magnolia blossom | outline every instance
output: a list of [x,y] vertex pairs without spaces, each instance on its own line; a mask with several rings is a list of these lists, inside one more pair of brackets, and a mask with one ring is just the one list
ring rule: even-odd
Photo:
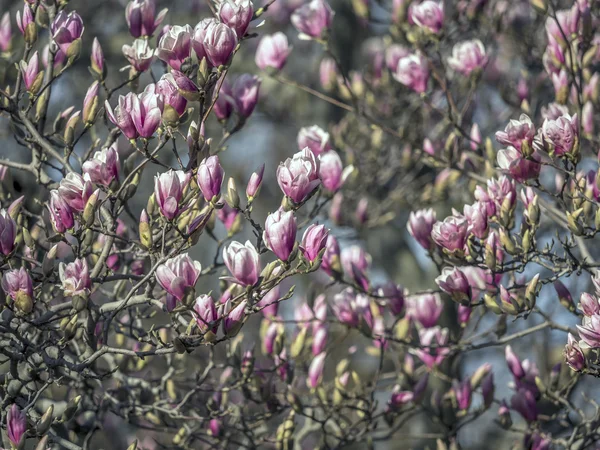
[[61,263],[59,267],[59,274],[63,289],[66,296],[88,296],[91,286],[91,281],[87,261],[84,259],[77,259],[72,263],[67,264]]
[[299,150],[303,150],[304,148],[308,148],[317,156],[332,149],[330,142],[330,134],[317,125],[311,125],[313,126],[301,128],[297,136],[297,141]]
[[16,404],[12,404],[8,412],[6,420],[7,435],[9,440],[14,446],[14,448],[20,448],[22,439],[27,429],[27,417],[25,413],[19,409],[19,408]]
[[419,337],[421,348],[415,352],[419,359],[430,369],[441,364],[450,350],[448,347],[444,347],[449,341],[448,329],[437,326],[430,328],[423,328],[419,330]]
[[127,5],[125,12],[128,27],[130,32],[133,37],[138,38],[142,36],[149,37],[153,35],[155,31],[164,19],[168,10],[163,8],[156,16],[156,9],[155,0],[132,0]]
[[123,53],[133,68],[139,73],[144,72],[150,68],[156,51],[150,47],[147,39],[136,39],[132,45],[123,45],[122,50]]
[[411,236],[425,249],[429,249],[431,245],[431,233],[436,222],[436,212],[432,209],[425,209],[421,210],[410,212],[407,224],[407,228]]
[[264,36],[259,43],[256,52],[255,61],[258,67],[263,70],[270,68],[281,70],[285,64],[289,55],[291,52],[291,47],[289,46],[287,37],[282,32],[276,32],[275,34]]
[[155,177],[154,193],[156,201],[163,216],[170,220],[174,219],[181,212],[180,203],[182,199],[184,190],[190,180],[191,174],[181,170],[175,171],[172,169],[164,173],[160,174]]
[[239,115],[245,118],[249,117],[254,110],[258,101],[259,91],[261,83],[261,79],[251,74],[241,74],[235,81],[232,88],[231,95],[234,101],[235,109]]
[[213,66],[218,67],[228,63],[238,43],[236,32],[224,23],[214,23],[206,28],[204,37],[202,44],[205,53],[208,60]]
[[111,147],[103,149],[94,153],[93,158],[85,161],[82,167],[83,171],[90,179],[94,183],[109,187],[114,181],[118,181],[120,167],[119,154],[115,142]]
[[307,228],[303,236],[302,241],[299,247],[306,260],[313,262],[316,260],[322,250],[326,248],[326,244],[329,230],[323,225],[313,224]]
[[113,110],[108,101],[105,101],[105,107],[107,115],[110,121],[118,127],[128,139],[136,139],[139,135],[132,116],[137,96],[133,93],[129,93],[125,96],[119,96],[118,102],[118,106]]
[[241,38],[245,35],[254,13],[253,6],[251,0],[225,0],[221,1],[218,13],[221,20],[236,32],[237,36]]
[[529,179],[534,179],[538,178],[542,166],[537,162],[539,158],[535,153],[531,159],[523,158],[520,152],[515,147],[509,147],[499,151],[497,155],[497,161],[498,165],[502,171],[508,173],[517,181],[522,182]]
[[0,251],[3,255],[7,256],[12,252],[15,247],[15,241],[17,234],[17,225],[8,212],[4,208],[0,212]]
[[439,318],[443,310],[443,304],[439,294],[423,294],[416,296],[409,296],[406,300],[406,315],[413,320],[415,320],[425,328],[430,328],[436,325]]
[[257,283],[261,268],[259,253],[249,240],[244,244],[234,241],[227,247],[223,249],[223,259],[225,264],[233,276],[236,282],[244,286],[252,286]]
[[319,155],[319,176],[324,188],[331,192],[335,192],[339,190],[344,181],[345,175],[342,161],[338,153],[333,149]]
[[419,54],[411,54],[400,59],[392,75],[397,81],[415,91],[418,93],[423,93],[427,90],[427,86],[429,78],[429,69],[427,60],[422,54],[418,53]]
[[437,277],[435,281],[442,290],[447,293],[456,301],[460,303],[470,303],[471,295],[471,287],[469,281],[464,273],[459,268],[453,267],[445,267],[442,272],[441,275]]
[[307,384],[309,388],[314,389],[318,387],[321,382],[323,374],[325,362],[326,354],[327,353],[323,352],[315,357],[312,361],[309,367],[308,374]]
[[7,295],[11,297],[14,302],[21,296],[33,297],[33,283],[28,271],[22,267],[19,269],[9,270],[4,273],[1,282],[2,288]]
[[468,227],[468,222],[464,216],[449,216],[441,222],[436,222],[433,226],[431,236],[437,245],[450,252],[458,252],[463,251],[466,242]]
[[183,26],[172,26],[166,34],[161,37],[156,53],[158,57],[172,68],[176,70],[180,70],[181,66],[185,60],[189,58],[191,53],[191,38],[193,31],[190,25]]
[[84,210],[88,200],[93,192],[93,185],[89,175],[85,174],[82,176],[73,172],[67,174],[61,181],[58,190],[60,195],[69,205],[74,211],[82,211]]
[[509,123],[505,128],[503,132],[499,131],[495,133],[496,140],[500,143],[508,146],[512,146],[518,150],[523,151],[524,147],[528,147],[531,148],[535,134],[535,127],[530,118],[526,114],[522,114],[518,120],[511,119]]
[[484,46],[480,40],[472,40],[458,43],[454,46],[451,57],[448,58],[448,65],[456,71],[466,76],[470,75],[474,71],[482,69],[488,61]]
[[74,11],[67,14],[63,9],[56,16],[50,27],[53,39],[60,48],[63,53],[70,57],[79,55],[80,39],[84,31],[84,26],[81,17]]
[[439,33],[443,27],[444,15],[443,3],[430,0],[426,0],[420,3],[411,3],[409,10],[409,19],[416,25],[433,33]]
[[292,211],[285,212],[280,209],[269,215],[265,223],[263,235],[263,239],[267,246],[280,260],[284,261],[288,260],[294,248],[297,229],[296,220]]
[[567,343],[565,347],[564,354],[565,359],[570,368],[575,371],[581,371],[586,365],[586,359],[584,354],[579,344],[573,335],[569,332]]
[[197,179],[198,185],[206,201],[211,201],[219,196],[220,194],[224,173],[223,169],[220,163],[219,157],[216,154],[202,161],[202,162],[198,168]]
[[288,197],[295,203],[300,203],[306,199],[319,185],[321,181],[318,176],[319,170],[319,163],[313,152],[309,148],[305,148],[297,153],[291,158],[280,164],[277,170],[277,177],[278,183],[284,194]]
[[156,279],[167,293],[167,309],[172,311],[177,301],[182,301],[186,295],[189,289],[193,289],[201,273],[202,268],[200,263],[191,259],[192,258],[186,253],[168,259],[165,263],[160,265],[156,270]]
[[218,324],[214,324],[218,318],[218,315],[214,300],[210,295],[201,295],[195,301],[193,309],[196,314],[195,317],[197,325],[201,333],[204,334],[209,331],[216,335],[218,328]]
[[74,227],[74,218],[72,209],[59,193],[58,189],[50,191],[50,199],[48,203],[48,208],[52,224],[57,233],[63,233]]
[[579,127],[577,113],[573,116],[566,114],[554,120],[546,119],[542,126],[542,135],[544,144],[549,153],[559,156],[573,153],[578,151],[579,143]]
[[306,39],[321,38],[330,27],[335,13],[332,10],[326,0],[312,0],[299,8],[292,14],[291,19],[292,24],[300,33],[300,38]]

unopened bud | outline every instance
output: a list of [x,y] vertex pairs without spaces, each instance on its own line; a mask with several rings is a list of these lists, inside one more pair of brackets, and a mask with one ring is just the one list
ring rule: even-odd
[[152,240],[152,231],[150,226],[148,214],[147,214],[146,210],[142,210],[141,217],[140,215],[139,231],[140,241],[143,246],[147,249],[151,248],[153,243]]
[[79,395],[70,400],[63,414],[63,419],[66,421],[70,420],[74,416],[78,409],[78,407],[81,401],[81,395]]
[[84,209],[82,218],[84,223],[86,227],[90,227],[93,225],[95,218],[96,207],[99,197],[100,192],[98,188],[89,198]]
[[52,423],[53,417],[52,418],[54,407],[54,405],[50,405],[40,419],[36,427],[36,431],[38,435],[42,435],[46,433],[49,429]]
[[230,177],[227,184],[227,191],[225,199],[229,206],[235,209],[239,208],[240,199],[234,179]]

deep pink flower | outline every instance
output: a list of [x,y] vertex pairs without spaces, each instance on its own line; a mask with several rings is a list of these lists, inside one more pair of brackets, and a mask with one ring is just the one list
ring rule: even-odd
[[596,314],[590,317],[585,317],[581,325],[577,325],[577,329],[581,338],[580,345],[590,348],[600,348],[600,315]]
[[248,201],[252,201],[258,194],[262,183],[265,167],[265,164],[263,164],[254,172],[253,172],[247,185],[246,189],[246,193]]
[[182,199],[184,189],[190,180],[191,174],[183,172],[182,170],[175,171],[171,170],[156,176],[154,188],[155,199],[163,216],[169,220],[173,219],[181,212],[180,203]]
[[2,52],[6,52],[10,51],[12,42],[12,31],[10,17],[10,12],[6,11],[3,15],[0,21],[0,49]]
[[426,0],[421,3],[411,3],[409,10],[409,19],[416,25],[431,32],[436,34],[440,32],[443,26],[444,18],[444,14],[443,3],[439,3],[431,0]]
[[574,336],[569,332],[567,343],[565,347],[564,354],[565,360],[568,366],[573,370],[578,372],[582,370],[586,365],[586,359],[584,354]]
[[539,157],[535,152],[530,159],[524,158],[516,148],[511,146],[503,150],[500,150],[497,155],[497,161],[498,165],[503,172],[511,175],[516,181],[523,182],[530,179],[537,179],[541,170],[541,165],[536,161],[539,161]]
[[341,269],[340,262],[340,250],[338,242],[336,238],[330,233],[326,242],[326,250],[323,256],[322,261],[320,268],[326,272],[327,274],[332,275],[334,271],[338,271]]
[[161,122],[162,114],[164,107],[164,103],[162,95],[155,94],[152,89],[148,89],[132,99],[133,103],[133,107],[131,113],[131,117],[134,123],[136,129],[140,137],[148,139],[156,132]]
[[240,116],[246,118],[250,116],[254,110],[258,102],[259,92],[261,81],[257,76],[249,74],[243,74],[237,77],[232,88],[231,95],[234,101],[235,109]]
[[414,211],[409,214],[409,218],[407,224],[407,228],[410,234],[424,249],[428,250],[431,246],[431,233],[436,222],[436,212],[432,209],[424,209],[422,210]]
[[226,0],[221,2],[219,9],[219,16],[222,22],[224,23],[234,30],[239,38],[243,37],[246,33],[254,13],[252,2],[249,0]]
[[311,262],[315,261],[322,250],[325,249],[329,231],[324,225],[319,225],[313,224],[307,228],[304,234],[299,248],[306,259]]
[[197,177],[197,183],[206,201],[208,202],[219,199],[224,172],[217,155],[213,155],[202,161],[198,168]]
[[443,310],[443,304],[439,295],[437,294],[423,294],[416,296],[408,296],[406,299],[406,315],[413,320],[417,321],[425,328],[430,328],[435,326]]
[[307,384],[309,388],[313,389],[317,388],[320,384],[322,379],[324,369],[326,354],[327,353],[323,352],[315,357],[313,359],[309,367],[308,373]]
[[128,3],[125,11],[126,19],[131,35],[136,38],[142,37],[150,37],[162,22],[168,10],[163,8],[156,16],[156,9],[155,0],[133,0]]
[[201,333],[204,334],[209,331],[216,335],[218,328],[218,324],[214,323],[218,320],[218,315],[214,300],[210,295],[200,295],[196,300],[193,308],[197,325]]
[[344,181],[344,174],[342,161],[338,153],[333,149],[319,155],[319,177],[324,187],[331,192],[335,192],[339,190]]
[[200,263],[191,259],[187,253],[185,253],[169,259],[163,264],[158,267],[156,271],[156,279],[167,293],[167,308],[170,312],[175,306],[177,301],[181,301],[185,296],[190,288],[194,287],[201,273],[202,268]]
[[21,267],[20,269],[9,270],[4,273],[1,283],[3,289],[8,296],[10,296],[13,301],[16,301],[21,294],[33,298],[33,283],[31,277],[25,268]]
[[579,127],[577,113],[573,116],[566,114],[554,120],[546,119],[543,124],[542,129],[542,135],[545,149],[550,153],[559,156],[565,155],[578,150],[579,140]]
[[91,286],[91,281],[87,261],[83,259],[77,259],[72,263],[67,264],[61,263],[59,267],[59,274],[65,296],[88,296]]
[[120,168],[119,154],[115,142],[111,147],[95,152],[93,158],[85,162],[82,167],[84,173],[88,175],[93,183],[94,183],[109,187],[114,180],[118,181],[118,177]]
[[25,433],[27,429],[27,417],[24,412],[20,410],[16,404],[12,404],[8,412],[6,420],[7,434],[8,438],[15,448],[18,448],[22,438]]
[[435,243],[444,249],[452,253],[463,251],[466,243],[468,224],[467,220],[461,216],[450,216],[443,220],[445,221],[435,223],[432,230],[431,236]]
[[435,280],[438,285],[443,291],[447,293],[456,301],[463,304],[469,304],[472,295],[470,283],[465,274],[457,267],[445,267],[442,272]]
[[167,33],[163,35],[156,51],[157,56],[168,65],[175,70],[180,70],[181,66],[186,59],[190,58],[191,52],[191,39],[193,31],[190,25],[183,26],[172,26]]
[[7,256],[14,250],[15,246],[15,241],[17,234],[17,225],[6,210],[2,209],[0,212],[0,251],[3,255]]
[[300,33],[300,37],[305,39],[320,38],[327,32],[331,25],[335,13],[332,10],[328,3],[324,0],[312,0],[295,10],[291,17],[292,24]]
[[[63,53],[69,57],[78,55],[79,51],[76,45],[71,48],[72,44],[80,39],[84,31],[84,26],[81,17],[74,11],[67,14],[63,9],[56,16],[54,21],[51,25],[51,32],[54,40],[58,45]],[[71,53],[76,52],[75,55]]]
[[423,328],[419,330],[419,337],[421,348],[415,352],[417,357],[430,369],[441,364],[446,357],[450,350],[446,345],[449,339],[448,334],[448,329],[436,326],[431,328]]
[[227,65],[238,43],[238,39],[234,30],[224,23],[212,23],[204,30],[205,34],[202,44],[204,50],[208,61],[215,67]]
[[108,101],[105,101],[105,107],[109,120],[119,128],[128,139],[136,139],[139,135],[132,117],[134,105],[138,99],[134,93],[129,93],[125,96],[119,96],[118,105],[113,112],[113,110]]
[[73,212],[70,206],[60,194],[58,190],[52,190],[50,193],[50,199],[48,203],[48,207],[52,224],[57,233],[63,233],[74,226],[74,221]]
[[427,61],[424,56],[420,54],[411,54],[402,58],[398,61],[396,69],[393,73],[393,77],[402,84],[419,93],[423,93],[427,90],[427,86],[429,78],[429,69]]
[[85,174],[82,176],[77,173],[72,172],[67,174],[66,177],[61,180],[58,190],[59,194],[68,204],[73,210],[80,212],[84,210],[88,200],[94,190],[92,182],[89,175]]

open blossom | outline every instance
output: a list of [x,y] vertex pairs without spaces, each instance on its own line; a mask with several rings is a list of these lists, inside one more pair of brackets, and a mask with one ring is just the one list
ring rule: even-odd
[[245,244],[235,241],[223,250],[223,257],[225,264],[235,279],[235,281],[244,286],[252,286],[256,284],[261,270],[260,263],[260,258],[258,252],[249,240]]
[[411,3],[409,10],[409,19],[416,25],[433,33],[439,33],[443,27],[444,15],[443,3],[439,3],[431,0],[426,0],[420,3]]
[[524,158],[520,152],[514,147],[511,146],[499,151],[497,155],[497,161],[498,165],[503,172],[508,173],[517,181],[522,182],[526,180],[538,178],[541,170],[541,165],[538,163],[539,157],[534,153],[530,159]]
[[330,150],[319,155],[319,176],[324,188],[331,192],[337,192],[344,182],[344,175],[343,164],[339,155],[335,150]]
[[156,279],[158,282],[167,293],[167,309],[172,311],[177,301],[183,300],[189,289],[194,287],[201,273],[202,268],[200,263],[191,259],[187,253],[185,253],[169,259],[158,267],[156,271]]
[[546,119],[542,126],[542,135],[545,147],[549,153],[559,156],[570,154],[578,151],[579,143],[579,127],[577,113],[573,116],[566,114],[554,120]]
[[111,147],[95,152],[93,158],[86,161],[82,167],[84,173],[88,175],[93,183],[98,184],[109,187],[114,180],[118,181],[118,177],[120,168],[119,156],[116,144],[113,144]]
[[224,174],[224,172],[217,155],[214,155],[202,161],[198,168],[197,179],[198,185],[206,201],[210,202],[214,199],[219,197]]
[[88,200],[92,194],[94,189],[89,175],[85,174],[82,176],[76,173],[69,173],[61,181],[58,190],[60,195],[69,205],[74,211],[82,211],[84,210]]
[[591,294],[587,293],[583,293],[580,298],[579,309],[583,312],[584,316],[589,317],[596,315],[600,315],[600,303],[597,297]]
[[304,234],[299,248],[306,259],[311,262],[315,261],[322,250],[326,248],[326,244],[329,232],[325,225],[321,225],[311,224],[306,230]]
[[6,210],[3,208],[0,212],[0,252],[5,256],[10,254],[14,250],[15,246],[15,241],[17,234],[17,225]]
[[155,84],[149,84],[145,90],[162,98],[164,104],[163,111],[164,111],[163,120],[167,122],[166,116],[175,112],[176,114],[171,120],[174,122],[178,121],[180,116],[185,112],[187,104],[187,100],[180,94],[176,80],[174,76],[174,72],[178,74],[177,70],[171,73],[163,75],[159,81]]
[[50,27],[53,38],[56,43],[60,47],[61,51],[69,57],[78,56],[80,44],[80,39],[84,31],[84,26],[81,17],[74,11],[67,14],[64,10],[58,13]]
[[500,143],[508,146],[512,146],[518,150],[523,151],[524,147],[528,147],[531,148],[535,135],[535,127],[530,118],[526,114],[522,114],[518,120],[511,119],[509,123],[505,128],[504,131],[499,131],[495,133],[496,140]]
[[585,317],[581,325],[577,325],[577,329],[581,338],[580,344],[584,347],[591,348],[600,348],[600,315],[596,314],[590,317]]
[[305,148],[284,162],[280,164],[277,170],[277,178],[279,186],[286,196],[290,198],[295,203],[301,203],[318,187],[321,182],[318,175],[319,171],[319,163],[313,152],[309,148]]
[[218,328],[218,324],[214,324],[218,318],[218,315],[214,300],[210,295],[200,295],[196,300],[193,308],[197,325],[201,333],[205,333],[210,331],[216,335]]
[[458,43],[453,48],[452,56],[448,58],[448,64],[455,70],[466,76],[470,75],[472,72],[483,68],[487,62],[488,59],[485,52],[485,48],[480,40],[472,40]]
[[263,234],[263,239],[270,250],[282,261],[287,261],[294,248],[297,229],[296,220],[292,211],[285,212],[280,209],[269,215],[265,223],[265,228]]
[[50,199],[48,203],[48,208],[50,215],[50,219],[54,228],[57,233],[63,233],[74,227],[74,219],[73,212],[70,206],[60,194],[58,190],[52,190],[50,193]]
[[219,11],[219,16],[222,22],[226,24],[235,31],[238,37],[243,37],[246,33],[254,13],[253,5],[251,0],[224,0],[220,2]]
[[74,262],[67,264],[62,263],[59,267],[59,274],[63,289],[66,296],[84,296],[88,295],[91,287],[91,281],[87,261],[84,259],[76,259]]
[[105,101],[105,107],[109,120],[119,128],[128,139],[136,139],[139,135],[132,116],[137,96],[133,93],[129,93],[125,96],[119,96],[118,102],[118,106],[113,110],[108,101]]
[[425,249],[429,249],[431,246],[431,233],[436,222],[436,212],[432,209],[422,209],[424,210],[413,211],[409,214],[409,218],[407,224],[407,228],[411,236]]
[[463,251],[466,243],[468,224],[467,220],[462,216],[449,216],[443,221],[435,223],[432,230],[431,236],[437,245],[450,252],[458,252]]
[[352,288],[348,288],[333,297],[332,308],[334,314],[339,321],[351,327],[356,327],[360,325],[362,321],[368,326],[372,326],[373,320],[372,314],[370,310],[370,302],[368,296],[360,293],[356,293]]
[[272,68],[280,71],[284,66],[291,51],[287,37],[282,32],[277,32],[272,35],[267,35],[262,38],[258,45],[256,52],[255,61],[258,67],[263,70],[267,68]]
[[439,294],[423,294],[421,295],[406,297],[406,316],[420,323],[425,328],[429,328],[435,326],[443,310],[443,304]]
[[191,54],[191,38],[193,31],[190,25],[183,26],[172,26],[169,30],[169,32],[162,36],[156,52],[159,59],[163,61],[172,68],[176,70],[180,70],[181,66],[185,60],[189,58]]
[[150,68],[155,54],[155,50],[151,49],[147,39],[136,39],[132,45],[123,45],[122,50],[123,53],[133,68],[139,73],[144,72]]
[[427,86],[429,78],[429,69],[427,61],[423,55],[419,53],[420,54],[411,54],[400,59],[392,75],[397,81],[415,91],[418,93],[423,93],[427,90]]
[[479,239],[485,239],[488,233],[487,206],[480,202],[476,202],[472,205],[465,205],[463,209],[464,216],[467,220],[468,224],[468,233],[472,234]]
[[156,7],[155,0],[132,0],[127,5],[125,12],[127,24],[131,35],[136,38],[143,37],[150,37],[162,22],[168,10],[163,8],[156,16]]
[[183,172],[182,170],[175,171],[171,170],[156,176],[154,190],[155,199],[163,216],[170,220],[174,219],[181,212],[180,205],[183,195],[183,191],[190,180],[191,174]]
[[419,330],[419,339],[422,348],[416,351],[417,357],[430,369],[442,363],[446,356],[450,352],[450,348],[444,347],[449,341],[448,329],[437,326],[430,328],[423,328]]
[[330,134],[317,125],[311,125],[313,126],[301,128],[297,136],[297,140],[299,151],[305,148],[309,148],[316,156],[318,156],[332,149],[330,142]]
[[300,37],[305,39],[316,38],[321,38],[330,27],[335,13],[332,10],[329,4],[324,0],[312,0],[295,10],[291,17],[292,24],[300,33]]

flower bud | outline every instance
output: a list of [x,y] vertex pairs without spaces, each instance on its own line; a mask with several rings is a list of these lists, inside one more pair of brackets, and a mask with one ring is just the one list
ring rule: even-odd
[[264,164],[254,172],[252,174],[246,188],[246,194],[249,205],[259,193],[263,178],[265,168],[265,164]]

